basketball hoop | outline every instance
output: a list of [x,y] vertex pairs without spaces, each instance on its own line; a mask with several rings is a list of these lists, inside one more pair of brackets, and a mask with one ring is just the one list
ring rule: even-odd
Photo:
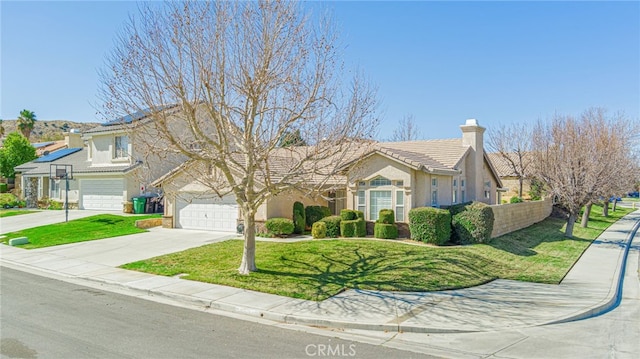
[[54,180],[58,180],[65,179],[65,221],[68,222],[68,200],[69,184],[69,180],[73,180],[73,166],[68,164],[50,164],[50,179]]

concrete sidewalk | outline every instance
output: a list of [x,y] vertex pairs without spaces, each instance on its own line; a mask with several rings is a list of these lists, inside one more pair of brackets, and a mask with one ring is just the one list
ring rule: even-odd
[[0,245],[0,258],[3,265],[39,271],[131,289],[142,295],[169,297],[186,303],[280,322],[329,327],[376,330],[394,332],[452,333],[490,331],[537,326],[581,319],[603,313],[615,307],[620,299],[623,271],[629,246],[640,224],[640,211],[635,211],[611,226],[588,248],[560,285],[550,285],[504,280],[498,280],[476,287],[458,290],[422,293],[413,293],[349,290],[321,302],[307,301],[235,288],[125,270],[114,267],[122,264],[230,238],[229,234],[156,228],[147,233],[40,249],[27,250]]

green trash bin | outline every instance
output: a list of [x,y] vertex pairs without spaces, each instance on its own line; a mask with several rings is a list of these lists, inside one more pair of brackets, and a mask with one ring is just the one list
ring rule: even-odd
[[146,197],[134,197],[132,198],[134,213],[137,214],[145,214]]
[[3,193],[8,192],[8,185],[5,183],[0,183],[0,193]]

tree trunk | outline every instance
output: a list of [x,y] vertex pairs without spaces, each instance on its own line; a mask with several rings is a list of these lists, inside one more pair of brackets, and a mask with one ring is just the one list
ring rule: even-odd
[[523,197],[523,178],[521,175],[519,178],[519,196],[521,200]]
[[577,214],[572,212],[571,212],[568,219],[564,236],[569,238],[573,237],[573,230],[575,222],[577,218]]
[[605,217],[608,217],[609,205],[609,201],[608,199],[604,201],[603,208],[603,214],[601,214]]
[[244,226],[244,246],[242,260],[238,270],[240,274],[247,275],[258,270],[255,263],[255,211],[245,210],[243,208]]
[[592,204],[590,201],[585,207],[585,209],[582,217],[581,226],[582,228],[586,228],[587,227],[590,214],[592,206]]
[[613,204],[612,211],[614,212],[616,211],[617,203],[617,199],[618,198],[614,199]]

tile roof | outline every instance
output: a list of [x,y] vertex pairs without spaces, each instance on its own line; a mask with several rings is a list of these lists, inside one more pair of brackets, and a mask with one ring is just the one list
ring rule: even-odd
[[380,142],[375,150],[405,163],[416,169],[423,169],[428,171],[439,170],[456,170],[459,163],[469,149],[469,146],[462,146],[462,139],[438,139],[434,140],[411,141],[395,142]]
[[[503,177],[517,177],[517,174],[516,174],[508,160],[504,158],[504,156],[496,152],[487,154],[491,162],[494,166],[498,176]],[[507,153],[507,155],[511,157],[515,161],[517,161],[516,153]],[[527,157],[523,157],[523,160],[527,161]]]
[[135,164],[131,164],[127,163],[123,164],[104,166],[92,166],[90,161],[87,160],[87,153],[85,148],[81,150],[50,162],[38,162],[32,161],[15,167],[15,172],[21,172],[23,176],[35,176],[48,175],[50,172],[50,164],[68,164],[73,165],[73,170],[74,174],[94,173],[126,173],[139,165]]

